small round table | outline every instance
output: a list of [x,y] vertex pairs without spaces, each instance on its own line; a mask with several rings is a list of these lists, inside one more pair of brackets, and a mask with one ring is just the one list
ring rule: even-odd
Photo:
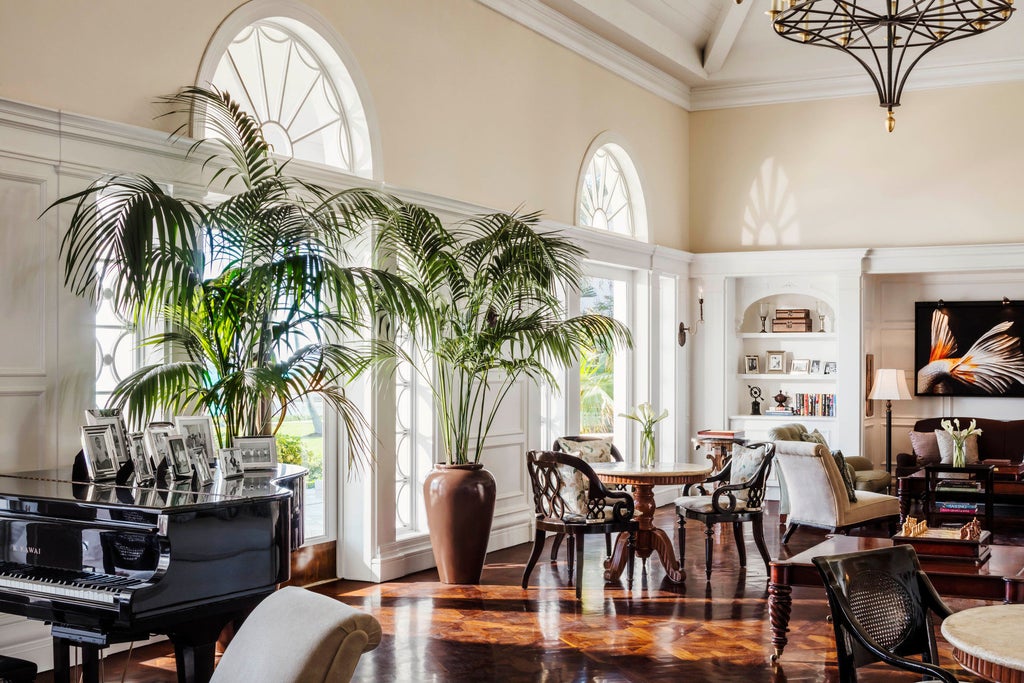
[[[653,524],[656,505],[653,490],[655,485],[679,485],[702,482],[712,469],[708,465],[679,463],[659,463],[649,468],[641,468],[638,464],[629,462],[611,462],[607,463],[591,463],[593,470],[604,483],[629,485],[633,487],[635,519],[639,523],[634,553],[645,561],[656,551],[669,580],[678,583],[685,581],[686,576],[676,557],[671,540],[665,532]],[[617,581],[628,562],[627,534],[621,533],[617,539],[612,556],[606,562],[605,581]]]
[[1024,654],[1020,642],[1020,634],[1024,628],[1024,604],[986,606],[967,609],[952,615],[944,620],[941,627],[942,634],[953,647],[953,656],[964,667],[977,675],[998,683],[1024,683]]

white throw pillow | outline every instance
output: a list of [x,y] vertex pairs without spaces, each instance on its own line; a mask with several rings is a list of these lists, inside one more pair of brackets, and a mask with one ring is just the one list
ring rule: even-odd
[[[563,483],[561,496],[566,505],[567,510],[576,514],[586,515],[589,496],[589,481],[578,469],[565,466],[559,468]],[[577,441],[558,439],[558,445],[562,451],[578,457],[586,463],[613,462],[610,439],[599,439],[583,441]]]
[[[954,448],[952,435],[941,429],[936,429],[935,433],[940,455],[940,460],[942,464],[952,465],[953,455]],[[965,447],[965,464],[975,464],[979,462],[978,445],[977,434],[972,434],[966,438]]]

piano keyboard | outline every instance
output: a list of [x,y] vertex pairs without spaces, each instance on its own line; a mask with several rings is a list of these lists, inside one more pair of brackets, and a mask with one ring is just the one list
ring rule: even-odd
[[113,575],[3,563],[0,567],[0,590],[6,589],[85,603],[100,606],[107,605],[116,609],[116,605],[128,598],[132,591],[148,584],[134,579]]

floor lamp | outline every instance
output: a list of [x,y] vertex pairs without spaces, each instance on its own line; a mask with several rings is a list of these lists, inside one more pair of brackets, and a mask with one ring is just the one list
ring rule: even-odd
[[912,398],[908,389],[904,369],[878,369],[875,374],[873,386],[868,398],[872,400],[886,400],[886,432],[885,465],[886,472],[892,475],[892,419],[891,408],[893,400],[907,400]]

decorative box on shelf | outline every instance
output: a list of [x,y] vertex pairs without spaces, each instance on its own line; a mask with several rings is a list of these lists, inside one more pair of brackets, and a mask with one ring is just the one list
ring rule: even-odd
[[775,316],[772,321],[772,333],[810,332],[813,331],[809,309],[776,309]]

